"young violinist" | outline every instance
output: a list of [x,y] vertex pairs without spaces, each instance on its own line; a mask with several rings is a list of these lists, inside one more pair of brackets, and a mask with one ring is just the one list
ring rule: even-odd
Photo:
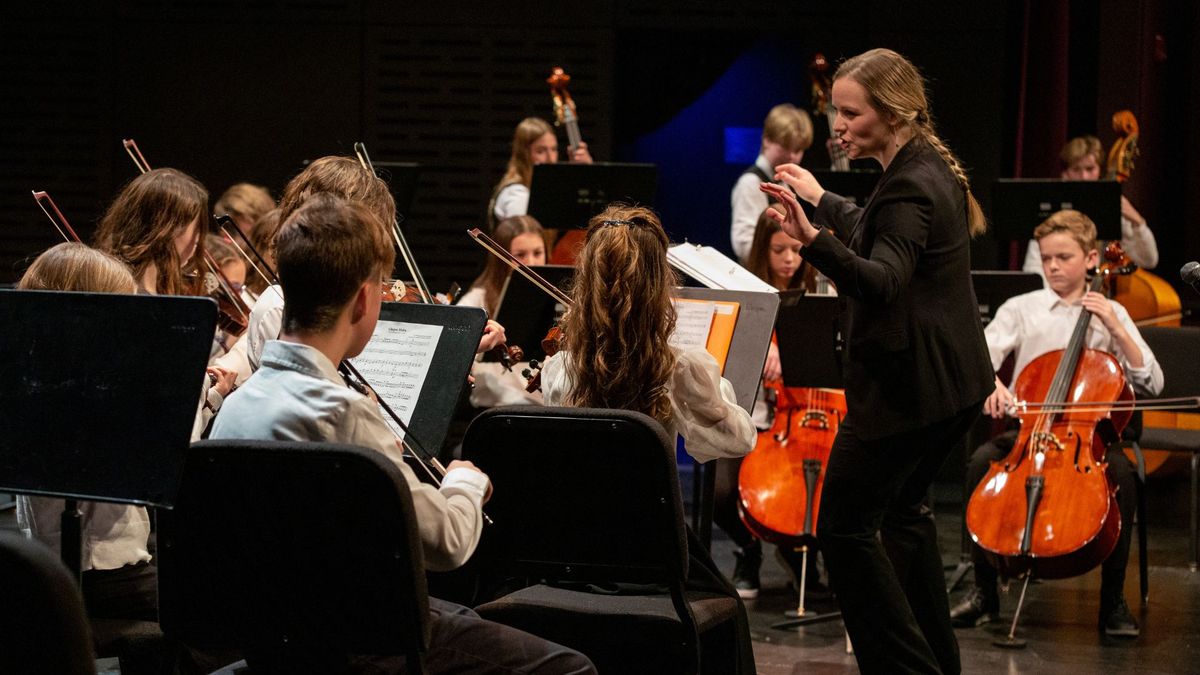
[[[82,535],[81,562],[83,595],[89,617],[157,621],[157,581],[156,566],[149,551],[150,519],[145,507],[130,505],[79,501]],[[71,291],[129,294],[137,293],[137,283],[127,266],[112,256],[80,243],[71,242],[58,244],[40,255],[17,283],[17,289]],[[56,551],[60,549],[63,500],[55,498],[18,496],[16,506],[18,528]]]
[[[718,459],[714,497],[714,521],[739,548],[735,551],[735,566],[731,579],[740,596],[747,599],[757,597],[760,589],[760,571],[763,558],[762,544],[743,524],[737,510],[738,479],[742,459]],[[809,292],[816,291],[816,272],[811,266],[802,265],[801,244],[786,234],[777,221],[765,212],[772,208],[768,206],[758,218],[746,266],[748,270],[780,291],[802,288]],[[755,406],[753,418],[756,428],[761,432],[770,428],[770,406],[766,397],[767,388],[762,386]],[[763,371],[764,381],[778,381],[782,374],[777,343],[772,339]],[[793,561],[780,550],[795,582],[800,578],[798,561]],[[808,579],[810,590],[820,592],[815,569],[810,569]]]
[[[1163,371],[1124,308],[1117,302],[1087,289],[1087,272],[1099,262],[1095,224],[1079,211],[1065,210],[1054,214],[1035,229],[1034,236],[1042,257],[1042,269],[1050,287],[1015,297],[1001,305],[985,331],[992,364],[997,370],[1010,353],[1015,357],[1014,382],[1028,363],[1042,354],[1066,347],[1081,310],[1092,312],[1085,346],[1115,355],[1136,393],[1154,395],[1163,389]],[[1116,547],[1102,565],[1099,628],[1111,636],[1136,637],[1140,630],[1122,595],[1138,487],[1133,466],[1118,447],[1107,450],[1106,458],[1108,475],[1119,489],[1116,496],[1121,518],[1121,528]],[[950,613],[956,627],[978,626],[999,618],[997,571],[986,559],[981,549],[974,547],[975,586]],[[1011,450],[1018,432],[1008,431],[977,448],[967,463],[966,484],[973,489],[988,471],[989,463],[1003,458]],[[1001,419],[1014,398],[1007,385],[996,378],[996,389],[986,402],[985,413]]]
[[[279,220],[284,223],[305,201],[316,194],[330,193],[364,205],[389,229],[396,220],[396,207],[394,199],[386,182],[364,168],[357,159],[339,156],[326,156],[312,162],[286,186],[279,203]],[[248,358],[251,369],[258,369],[260,357],[267,341],[275,339],[280,335],[285,302],[282,286],[275,284],[267,289],[259,298],[251,314],[246,336]],[[498,323],[489,320],[479,346],[479,352],[485,352],[504,342],[504,330]],[[260,247],[259,252],[269,256]]]
[[[1121,219],[1121,234],[1120,245],[1132,262],[1145,269],[1152,269],[1156,267],[1159,257],[1156,240],[1145,219],[1123,194],[1120,201]],[[1096,181],[1102,177],[1104,158],[1102,145],[1098,138],[1089,135],[1074,138],[1064,145],[1060,153],[1061,167],[1060,178],[1064,180],[1085,181]],[[1043,274],[1042,260],[1036,239],[1031,239],[1028,245],[1023,267],[1023,271]]]
[[226,190],[215,203],[213,207],[213,213],[218,216],[227,215],[231,218],[242,233],[249,236],[253,225],[263,216],[276,207],[275,202],[266,189],[260,186],[247,183],[237,183]]
[[[488,211],[489,223],[495,223],[509,217],[527,214],[532,180],[533,166],[540,164],[550,164],[559,162],[558,140],[553,126],[542,118],[532,117],[523,120],[515,127],[510,156],[505,173],[494,189]],[[573,151],[568,161],[589,164],[593,162],[586,143],[581,142]]]
[[[787,187],[765,183],[760,187],[784,207],[783,230],[803,244],[803,258],[831,280],[844,299],[844,375],[847,415],[840,424],[826,470],[816,532],[858,664],[863,673],[927,672],[958,673],[962,668],[952,627],[935,524],[925,499],[937,470],[977,418],[994,382],[970,277],[969,240],[987,226],[961,164],[935,132],[922,76],[908,60],[891,50],[875,49],[846,60],[835,72],[832,87],[835,139],[851,159],[873,158],[884,168],[873,197],[861,207],[824,190],[809,172],[789,163],[775,174]],[[817,206],[814,223],[802,211],[796,196]]]
[[[129,266],[134,276],[138,294],[187,294],[201,291],[195,282],[184,277],[184,268],[187,263],[204,255],[204,236],[208,221],[208,192],[198,181],[183,172],[169,168],[158,168],[137,176],[124,187],[102,217],[95,235],[95,248],[112,255]],[[226,394],[233,389],[237,371],[246,370],[234,364],[215,365],[210,369],[202,408],[197,418],[197,428],[203,430],[221,405]]]
[[787,103],[777,105],[770,110],[764,122],[760,152],[753,165],[745,170],[734,185],[731,194],[731,208],[732,212],[731,239],[734,252],[739,260],[747,262],[755,230],[756,221],[768,205],[768,197],[758,189],[760,184],[774,180],[777,167],[787,163],[798,164],[807,148],[811,146],[813,138],[813,124],[807,112]]
[[[348,386],[338,373],[337,364],[360,353],[372,336],[381,308],[381,281],[390,273],[396,255],[384,224],[366,204],[320,192],[290,211],[276,237],[278,271],[287,301],[283,309],[283,332],[265,345],[259,369],[229,400],[214,426],[213,438],[316,441],[347,443],[377,450],[395,462],[409,485],[420,530],[425,565],[432,570],[451,570],[464,564],[478,544],[483,522],[481,509],[490,493],[489,478],[468,461],[451,461],[439,489],[421,482],[404,461],[399,443],[372,400]],[[468,609],[430,597],[432,634],[425,660],[431,672],[594,673],[594,668],[584,656],[517,630],[483,620]]]
[[[685,440],[687,452],[699,462],[745,455],[753,448],[756,432],[748,413],[737,405],[732,385],[722,377],[716,360],[704,349],[681,349],[669,345],[676,318],[672,297],[678,279],[665,258],[669,241],[656,214],[645,208],[614,204],[590,220],[579,257],[571,295],[574,302],[562,319],[562,350],[547,359],[542,370],[542,389],[546,405],[627,409],[643,413],[662,423],[670,435],[680,434]],[[704,547],[696,543],[690,546],[689,582],[738,598],[737,592],[719,572]],[[737,636],[739,672],[754,672],[744,611]]]
[[[505,370],[501,363],[478,361],[472,369],[474,384],[470,394],[470,405],[479,408],[503,405],[542,404],[541,392],[526,392],[526,379],[521,374],[528,366],[527,362],[518,363]],[[546,249],[543,227],[531,216],[523,215],[506,218],[498,223],[490,237],[526,266],[546,265]],[[501,292],[512,273],[512,268],[495,256],[488,256],[484,270],[457,302],[459,305],[484,308],[492,318],[497,314]]]

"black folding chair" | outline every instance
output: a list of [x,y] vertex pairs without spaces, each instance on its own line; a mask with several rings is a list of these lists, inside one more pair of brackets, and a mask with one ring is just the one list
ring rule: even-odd
[[424,672],[423,656],[429,640],[428,604],[419,536],[407,482],[390,460],[374,450],[335,444],[227,440],[202,442],[192,445],[175,509],[159,513],[160,621],[166,633],[197,649],[241,650],[252,672],[341,672],[355,656],[406,656],[407,673]]
[[480,615],[579,650],[589,656],[601,672],[699,672],[702,665],[713,672],[733,672],[718,660],[733,658],[734,619],[741,610],[735,598],[719,592],[685,588],[690,558],[672,440],[659,423],[644,415],[627,411],[523,406],[491,409],[473,420],[464,440],[463,455],[488,473],[496,487],[487,509],[495,524],[486,529],[476,556],[477,568],[496,575],[545,581],[476,607]]

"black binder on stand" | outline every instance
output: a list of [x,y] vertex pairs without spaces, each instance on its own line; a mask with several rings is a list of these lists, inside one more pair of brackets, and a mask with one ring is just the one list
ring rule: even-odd
[[208,298],[0,290],[0,375],[7,384],[0,388],[0,490],[21,494],[65,498],[61,556],[77,579],[80,573],[81,537],[77,499],[170,508],[174,503],[198,406],[216,322],[217,305]]
[[[520,274],[514,273],[509,276],[503,290],[495,319],[504,326],[508,344],[522,347],[527,359],[541,361],[546,357],[540,342],[566,308],[556,300]],[[573,266],[548,265],[530,267],[533,271],[562,291],[567,291],[575,270]]]

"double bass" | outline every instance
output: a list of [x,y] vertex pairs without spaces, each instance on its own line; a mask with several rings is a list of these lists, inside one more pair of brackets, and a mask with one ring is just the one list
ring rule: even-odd
[[[546,81],[549,85],[555,116],[555,126],[565,127],[568,138],[568,158],[572,157],[575,151],[582,143],[582,137],[579,129],[576,105],[568,90],[568,85],[571,79],[562,67],[554,66]],[[549,259],[549,264],[562,265],[573,265],[582,246],[585,236],[585,229],[573,228],[562,233],[555,243]]]
[[[1115,299],[1123,305],[1137,325],[1179,326],[1182,317],[1180,297],[1171,285],[1155,274],[1139,269],[1130,275],[1116,278]],[[1113,114],[1112,125],[1117,138],[1109,152],[1107,160],[1107,175],[1122,184],[1131,176],[1138,153],[1139,126],[1135,116],[1128,110],[1121,110]]]

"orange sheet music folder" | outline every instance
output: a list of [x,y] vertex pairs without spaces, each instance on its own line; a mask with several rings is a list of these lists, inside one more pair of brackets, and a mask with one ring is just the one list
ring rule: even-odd
[[671,344],[681,347],[703,346],[715,358],[723,374],[739,310],[739,303],[674,298],[677,315],[676,331],[671,340]]

